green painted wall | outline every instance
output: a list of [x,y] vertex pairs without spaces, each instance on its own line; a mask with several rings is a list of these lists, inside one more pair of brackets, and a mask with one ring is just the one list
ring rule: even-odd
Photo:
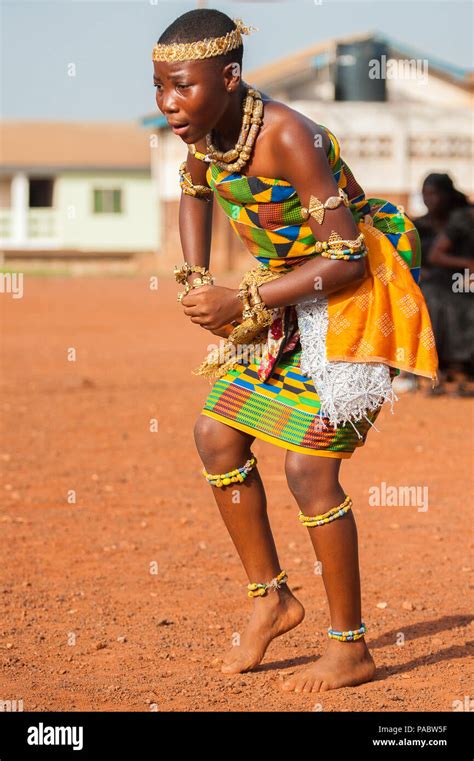
[[[84,172],[59,175],[55,182],[53,201],[56,219],[56,236],[62,247],[86,250],[123,251],[156,250],[159,239],[159,205],[156,200],[150,175],[144,172],[124,173],[110,172],[92,173]],[[122,189],[122,213],[94,213],[94,190],[100,188]]]

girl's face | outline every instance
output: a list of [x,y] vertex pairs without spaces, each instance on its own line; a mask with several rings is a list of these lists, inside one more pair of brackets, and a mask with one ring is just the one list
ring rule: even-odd
[[179,135],[186,144],[194,143],[205,137],[221,118],[225,110],[227,99],[223,96],[228,95],[226,85],[233,78],[228,69],[234,65],[229,63],[224,69],[211,60],[204,59],[197,61],[175,62],[171,63],[154,61],[154,84],[156,88],[156,103],[175,133]]

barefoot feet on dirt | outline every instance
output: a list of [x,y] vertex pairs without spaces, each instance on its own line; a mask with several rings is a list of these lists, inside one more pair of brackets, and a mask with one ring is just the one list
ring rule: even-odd
[[283,682],[281,686],[284,691],[305,692],[320,692],[347,686],[355,686],[371,680],[375,674],[376,666],[363,638],[357,641],[347,642],[341,642],[337,640],[330,640],[326,652],[314,663]]
[[261,662],[270,643],[273,639],[289,631],[301,623],[304,618],[305,612],[303,606],[286,587],[277,591],[272,590],[262,597],[253,598],[254,607],[249,621],[240,639],[240,644],[232,647],[223,658],[221,671],[226,674],[242,673],[256,667]]

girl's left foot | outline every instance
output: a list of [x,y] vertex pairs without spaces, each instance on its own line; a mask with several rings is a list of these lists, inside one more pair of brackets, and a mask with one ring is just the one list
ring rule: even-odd
[[324,655],[308,668],[303,670],[293,677],[283,682],[282,689],[287,691],[304,692],[317,692],[349,686],[355,686],[371,680],[375,673],[376,667],[363,637],[359,640],[351,642],[341,642],[337,640],[330,639],[328,648]]
[[253,669],[261,662],[268,646],[273,639],[293,629],[303,621],[305,613],[304,608],[288,587],[284,585],[276,595],[273,590],[268,594],[255,600],[250,620],[242,636],[240,645],[232,647],[224,657],[221,669],[222,673],[235,674]]

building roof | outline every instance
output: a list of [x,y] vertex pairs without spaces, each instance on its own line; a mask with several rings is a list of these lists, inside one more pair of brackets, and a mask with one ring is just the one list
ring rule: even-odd
[[0,124],[0,164],[6,169],[82,170],[87,169],[150,170],[150,147],[148,135],[134,122],[123,122],[117,121],[101,122],[26,121],[2,120]]
[[386,44],[389,55],[395,58],[428,59],[430,73],[449,81],[454,85],[472,90],[473,80],[471,71],[448,63],[440,59],[425,55],[420,49],[415,49],[374,31],[346,37],[335,38],[314,44],[301,50],[244,73],[244,79],[249,82],[255,82],[262,89],[271,84],[280,83],[284,80],[289,81],[303,73],[307,74],[308,69],[318,68],[329,61],[338,44],[349,44],[366,41],[372,41]]
[[[474,84],[474,79],[472,71],[448,63],[440,59],[424,55],[422,51],[404,45],[375,31],[321,41],[291,54],[276,59],[267,64],[244,72],[244,80],[262,90],[272,86],[286,86],[291,88],[291,85],[300,81],[302,77],[306,78],[311,71],[326,65],[332,60],[338,44],[350,44],[359,42],[370,41],[386,44],[389,55],[395,58],[424,59],[428,60],[430,74],[438,77],[464,90],[472,91]],[[167,126],[167,120],[158,110],[146,115],[139,122],[143,128],[159,129]]]
[[164,115],[159,112],[148,115],[142,118],[140,122],[142,127],[149,128],[159,128],[168,126],[168,123]]

